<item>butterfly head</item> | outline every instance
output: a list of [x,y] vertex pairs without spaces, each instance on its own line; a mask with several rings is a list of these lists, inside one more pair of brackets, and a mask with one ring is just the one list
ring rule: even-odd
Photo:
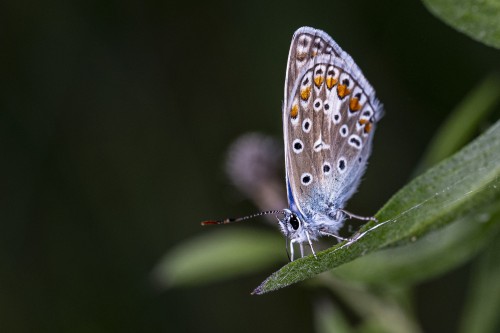
[[295,213],[288,209],[283,209],[284,215],[283,219],[278,219],[280,227],[283,233],[288,239],[293,240],[298,240],[303,238],[304,232],[304,225],[303,221],[299,215]]

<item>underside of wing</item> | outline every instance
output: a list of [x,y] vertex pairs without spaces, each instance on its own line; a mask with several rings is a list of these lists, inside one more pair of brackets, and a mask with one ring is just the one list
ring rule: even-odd
[[345,52],[324,32],[303,26],[294,34],[288,59],[283,117],[286,166],[289,202],[297,207],[305,218],[309,218],[318,213],[328,215],[343,207],[345,203],[354,192],[362,177],[371,149],[371,144],[376,123],[382,116],[382,108],[375,96],[374,91],[350,56]]

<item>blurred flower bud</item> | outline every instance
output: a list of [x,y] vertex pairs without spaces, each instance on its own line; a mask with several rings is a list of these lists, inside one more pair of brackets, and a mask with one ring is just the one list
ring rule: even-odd
[[[244,195],[255,203],[259,209],[263,211],[271,209],[280,209],[287,206],[286,201],[285,186],[283,180],[285,175],[282,175],[283,159],[282,149],[274,138],[258,133],[248,133],[239,137],[230,147],[227,154],[226,169],[228,176],[232,182]],[[270,219],[275,222],[274,216],[269,216]]]

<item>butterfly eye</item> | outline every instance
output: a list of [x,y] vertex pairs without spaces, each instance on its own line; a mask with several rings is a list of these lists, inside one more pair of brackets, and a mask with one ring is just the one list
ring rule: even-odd
[[297,215],[292,215],[290,218],[289,222],[293,229],[296,230],[299,228],[300,223],[297,217],[295,216]]

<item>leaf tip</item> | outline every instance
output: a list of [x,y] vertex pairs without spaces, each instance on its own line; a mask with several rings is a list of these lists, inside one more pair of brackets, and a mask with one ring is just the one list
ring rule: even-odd
[[274,277],[274,272],[271,276],[266,279],[257,287],[251,292],[251,295],[262,295],[274,289],[270,289],[268,286],[268,282],[273,275]]
[[150,284],[154,290],[159,291],[163,291],[171,288],[175,286],[175,281],[172,280],[172,278],[171,274],[167,271],[162,270],[161,267],[156,267],[149,275],[148,279]]
[[252,297],[254,295],[262,295],[263,291],[262,289],[262,285],[259,286],[252,291],[251,293]]

